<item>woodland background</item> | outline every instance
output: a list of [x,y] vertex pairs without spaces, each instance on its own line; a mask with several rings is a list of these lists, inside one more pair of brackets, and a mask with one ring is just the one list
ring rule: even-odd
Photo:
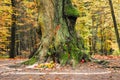
[[[120,55],[118,44],[116,37],[115,31],[114,29],[114,25],[111,13],[109,2],[109,0],[72,0],[72,4],[79,10],[80,14],[79,18],[77,20],[76,25],[75,29],[76,27],[77,35],[83,40],[81,40],[84,45],[84,49],[90,54],[111,55],[111,54],[116,55]],[[40,32],[38,22],[38,18],[37,20],[38,14],[38,9],[35,0],[17,0],[17,4],[16,2],[15,7],[16,5],[15,9],[16,13],[14,15],[18,16],[14,19],[16,19],[15,25],[16,23],[15,31],[16,29],[15,36],[15,56],[18,57],[22,57],[27,58],[32,56],[32,54],[34,54],[37,49],[39,45],[40,37]],[[13,21],[12,17],[13,13],[13,8],[11,2],[11,0],[0,0],[0,56],[3,57],[9,57],[10,48],[11,44],[11,39],[14,37],[11,37],[11,26]],[[120,32],[120,0],[112,0],[115,15],[117,27],[118,32]]]

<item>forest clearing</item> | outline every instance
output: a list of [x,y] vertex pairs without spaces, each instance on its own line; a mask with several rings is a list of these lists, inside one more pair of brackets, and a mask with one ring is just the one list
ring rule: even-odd
[[0,0],[0,80],[22,80],[20,79],[27,80],[119,80],[120,70],[120,0]]
[[109,67],[105,67],[104,64],[100,64],[91,62],[86,63],[80,62],[80,64],[74,69],[70,66],[69,65],[65,66],[62,66],[58,65],[52,68],[44,68],[44,69],[42,68],[36,69],[36,66],[30,67],[26,66],[16,67],[11,67],[11,66],[16,64],[22,61],[24,61],[27,59],[22,59],[18,58],[16,59],[0,59],[0,65],[1,63],[0,67],[1,71],[0,72],[0,80],[22,80],[20,79],[27,80],[119,80],[120,76],[119,77],[120,73],[120,56],[118,57],[119,56],[114,57],[116,56],[105,56],[95,55],[94,58],[97,59],[109,61]]

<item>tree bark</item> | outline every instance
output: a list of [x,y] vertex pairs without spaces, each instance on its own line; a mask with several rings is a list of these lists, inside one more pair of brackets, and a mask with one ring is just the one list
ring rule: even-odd
[[[52,57],[56,57],[61,63],[65,63],[69,62],[67,60],[69,60],[72,65],[73,63],[73,67],[77,62],[76,61],[78,61],[82,59],[83,58],[87,58],[87,55],[83,56],[83,54],[80,49],[82,49],[81,45],[79,45],[84,43],[80,43],[80,39],[78,39],[76,33],[75,28],[75,24],[76,20],[79,15],[79,14],[76,9],[72,6],[71,0],[37,0],[38,6],[38,10],[39,10],[38,14],[39,14],[38,20],[39,24],[42,34],[40,45],[38,49],[34,55],[31,59],[35,58],[37,59],[39,63],[43,63],[47,61],[48,57],[46,59],[46,56]],[[62,55],[63,55],[66,61],[58,59]],[[47,54],[50,53],[50,55]],[[64,56],[66,55],[67,57]]]

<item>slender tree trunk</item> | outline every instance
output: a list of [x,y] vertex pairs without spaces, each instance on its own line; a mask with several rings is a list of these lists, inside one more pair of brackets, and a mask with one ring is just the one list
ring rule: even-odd
[[97,37],[98,27],[99,26],[94,24],[95,22],[95,16],[93,16],[92,19],[92,51],[94,55],[97,51],[96,49]]
[[94,41],[93,43],[93,47],[94,55],[97,51],[96,46],[97,42],[97,38],[98,26],[96,26],[96,28],[95,32],[93,36]]
[[100,32],[101,36],[101,54],[104,54],[105,52],[105,44],[104,46],[105,42],[104,31],[105,30],[104,27],[104,19],[102,18],[104,18],[102,14],[100,20],[101,24],[101,28]]
[[110,10],[111,8],[111,13],[113,21],[115,32],[118,45],[120,51],[120,38],[118,30],[117,23],[115,15],[113,6],[112,1],[113,0],[109,0]]
[[11,0],[13,12],[12,15],[12,20],[11,33],[11,40],[10,51],[10,55],[9,53],[10,58],[14,58],[15,56],[15,40],[16,26],[16,14],[15,16],[16,12],[15,8],[16,6],[15,7],[16,3],[16,0]]

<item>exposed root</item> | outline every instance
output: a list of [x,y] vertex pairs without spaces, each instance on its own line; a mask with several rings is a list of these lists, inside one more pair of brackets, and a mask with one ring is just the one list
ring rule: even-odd
[[108,65],[110,63],[108,61],[104,60],[100,60],[92,58],[91,57],[91,61],[97,63],[101,65]]
[[37,57],[34,57],[30,58],[30,59],[26,61],[21,63],[21,64],[28,65],[32,65],[38,61],[38,58]]

